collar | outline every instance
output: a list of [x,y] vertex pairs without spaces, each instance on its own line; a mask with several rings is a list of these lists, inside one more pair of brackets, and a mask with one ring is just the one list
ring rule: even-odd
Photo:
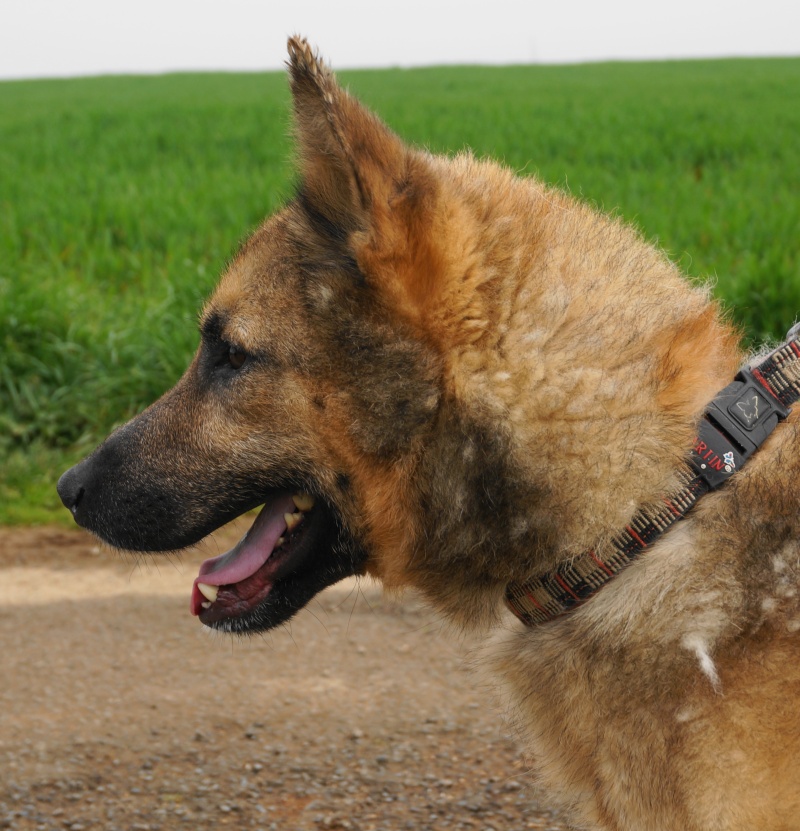
[[711,401],[700,421],[697,436],[685,462],[677,469],[678,489],[660,498],[660,503],[639,509],[628,525],[602,546],[583,552],[554,571],[507,585],[505,597],[507,606],[525,625],[532,626],[549,621],[584,603],[690,511],[700,497],[723,484],[742,467],[766,440],[780,421],[786,418],[793,403],[800,399],[800,324],[796,324],[787,334],[787,341],[755,366],[743,368],[732,382]]

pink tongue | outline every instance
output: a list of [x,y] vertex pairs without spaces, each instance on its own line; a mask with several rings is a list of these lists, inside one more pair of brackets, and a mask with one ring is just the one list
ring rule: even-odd
[[191,609],[193,614],[199,614],[199,600],[203,600],[197,587],[198,582],[216,586],[235,584],[251,576],[267,561],[273,550],[278,539],[286,530],[285,514],[296,512],[292,496],[287,494],[268,504],[264,505],[250,529],[233,549],[217,557],[206,560],[201,564],[198,577],[194,580]]

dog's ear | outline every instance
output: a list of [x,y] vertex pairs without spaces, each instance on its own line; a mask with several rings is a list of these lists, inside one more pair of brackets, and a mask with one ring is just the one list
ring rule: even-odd
[[293,37],[288,41],[290,77],[302,177],[304,198],[331,222],[346,231],[365,230],[370,221],[370,213],[390,200],[392,190],[402,181],[407,155],[405,145],[384,124],[339,86],[335,76],[304,39]]
[[409,147],[364,106],[340,87],[334,75],[302,38],[289,39],[289,67],[302,179],[301,194],[306,205],[323,216],[343,237],[367,279],[391,295],[414,317],[414,311],[430,300],[431,281],[436,281],[434,249],[438,247],[432,221],[440,187],[426,155]]

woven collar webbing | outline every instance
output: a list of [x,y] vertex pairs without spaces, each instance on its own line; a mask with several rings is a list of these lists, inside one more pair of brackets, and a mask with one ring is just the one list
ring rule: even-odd
[[698,434],[687,461],[676,471],[679,487],[663,497],[660,504],[640,509],[624,529],[602,546],[585,551],[553,571],[520,583],[509,583],[505,597],[507,606],[524,623],[531,626],[549,621],[584,603],[689,511],[701,496],[727,481],[763,443],[779,421],[788,415],[788,407],[800,398],[800,327],[796,326],[789,333],[789,341],[774,351],[755,367],[742,369],[733,383],[720,392],[709,405],[700,423]]

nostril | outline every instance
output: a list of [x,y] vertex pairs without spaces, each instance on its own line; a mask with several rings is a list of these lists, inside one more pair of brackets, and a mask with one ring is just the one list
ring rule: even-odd
[[84,487],[80,487],[72,505],[68,507],[73,514],[77,513],[78,507],[85,492]]

